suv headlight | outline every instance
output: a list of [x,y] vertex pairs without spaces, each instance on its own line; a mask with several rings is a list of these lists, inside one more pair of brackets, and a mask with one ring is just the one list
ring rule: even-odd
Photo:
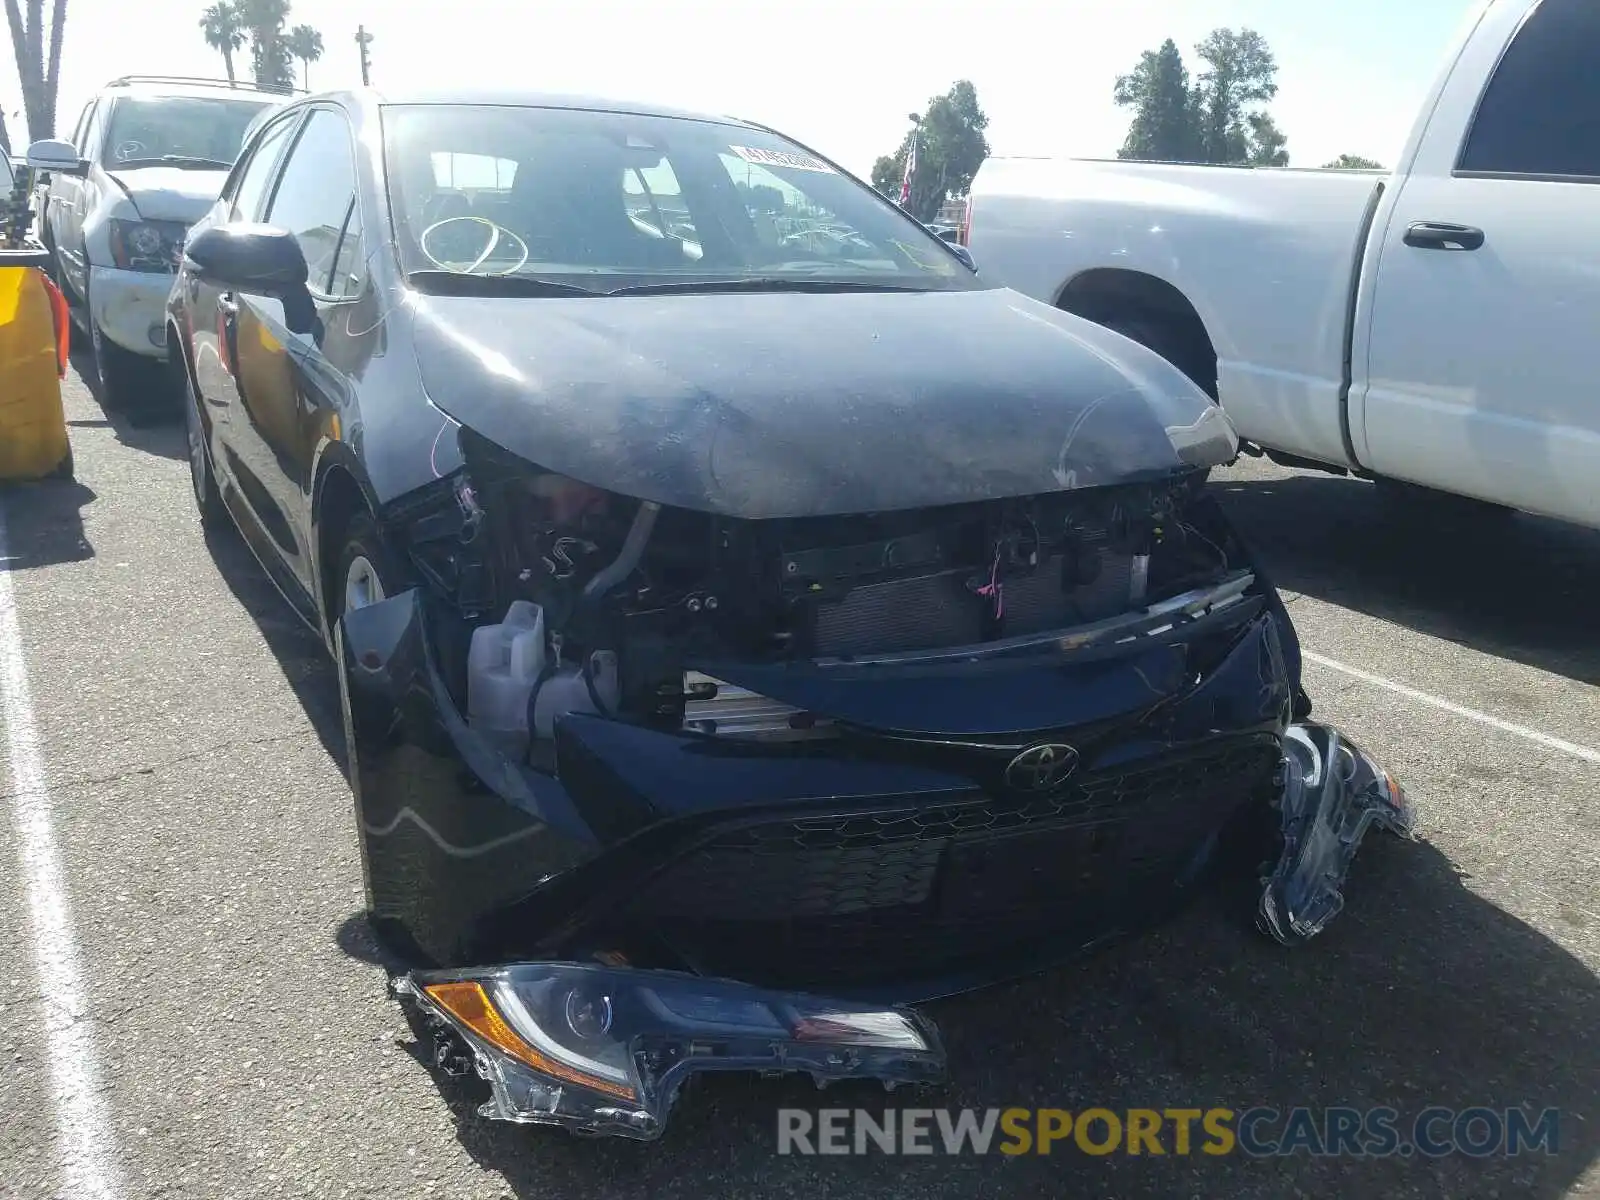
[[188,229],[183,223],[160,221],[136,221],[113,219],[109,221],[109,238],[113,263],[118,269],[156,273],[170,273],[175,271]]

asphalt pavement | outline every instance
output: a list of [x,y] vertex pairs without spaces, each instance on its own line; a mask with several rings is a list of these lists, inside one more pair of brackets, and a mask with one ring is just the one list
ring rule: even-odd
[[[1600,1196],[1600,637],[1600,535],[1526,517],[1464,521],[1422,508],[1398,510],[1361,482],[1243,462],[1218,478],[1227,502],[1286,594],[1303,640],[1316,715],[1340,725],[1391,767],[1422,808],[1421,842],[1371,841],[1350,879],[1348,908],[1314,943],[1288,951],[1257,935],[1239,898],[1219,894],[1145,938],[1064,971],[931,1006],[950,1050],[952,1085],[930,1096],[733,1077],[704,1080],[684,1097],[662,1142],[639,1145],[480,1122],[472,1083],[438,1082],[424,1064],[367,939],[334,676],[317,640],[299,628],[236,537],[202,538],[191,499],[180,424],[141,429],[110,421],[76,375],[66,391],[78,480],[13,489],[0,497],[13,619],[9,695],[25,682],[28,710],[10,709],[0,821],[0,1197],[324,1197],[402,1195],[491,1198],[780,1196],[1529,1197]],[[1486,1158],[1086,1155],[1064,1142],[1048,1156],[778,1156],[777,1109],[912,1106],[1088,1109],[1336,1106],[1560,1109],[1557,1152]]]

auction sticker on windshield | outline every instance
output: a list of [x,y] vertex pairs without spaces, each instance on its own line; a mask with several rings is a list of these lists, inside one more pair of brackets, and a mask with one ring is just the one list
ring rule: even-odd
[[748,162],[767,167],[787,168],[828,173],[837,173],[831,166],[811,156],[797,153],[745,147],[735,145],[730,147],[733,153]]

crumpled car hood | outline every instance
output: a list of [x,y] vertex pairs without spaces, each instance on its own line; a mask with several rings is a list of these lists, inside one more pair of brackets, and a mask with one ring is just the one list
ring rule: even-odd
[[163,220],[191,223],[202,217],[216,200],[229,172],[225,170],[184,169],[151,166],[108,172],[128,197],[142,219]]
[[1003,288],[960,292],[715,294],[576,298],[416,297],[415,349],[429,399],[452,418],[540,467],[625,495],[683,508],[751,519],[891,511],[1118,483],[1231,460],[1238,443],[1222,411],[1167,361],[1125,338]]

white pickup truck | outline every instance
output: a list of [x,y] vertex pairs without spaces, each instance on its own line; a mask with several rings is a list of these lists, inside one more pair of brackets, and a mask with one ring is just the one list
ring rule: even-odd
[[963,234],[980,271],[1017,290],[1113,328],[1161,352],[1219,399],[1243,438],[1281,462],[1394,481],[1600,528],[1600,0],[1489,0],[1467,23],[1424,101],[1395,172],[1267,169],[1056,159],[990,158],[974,181]]

